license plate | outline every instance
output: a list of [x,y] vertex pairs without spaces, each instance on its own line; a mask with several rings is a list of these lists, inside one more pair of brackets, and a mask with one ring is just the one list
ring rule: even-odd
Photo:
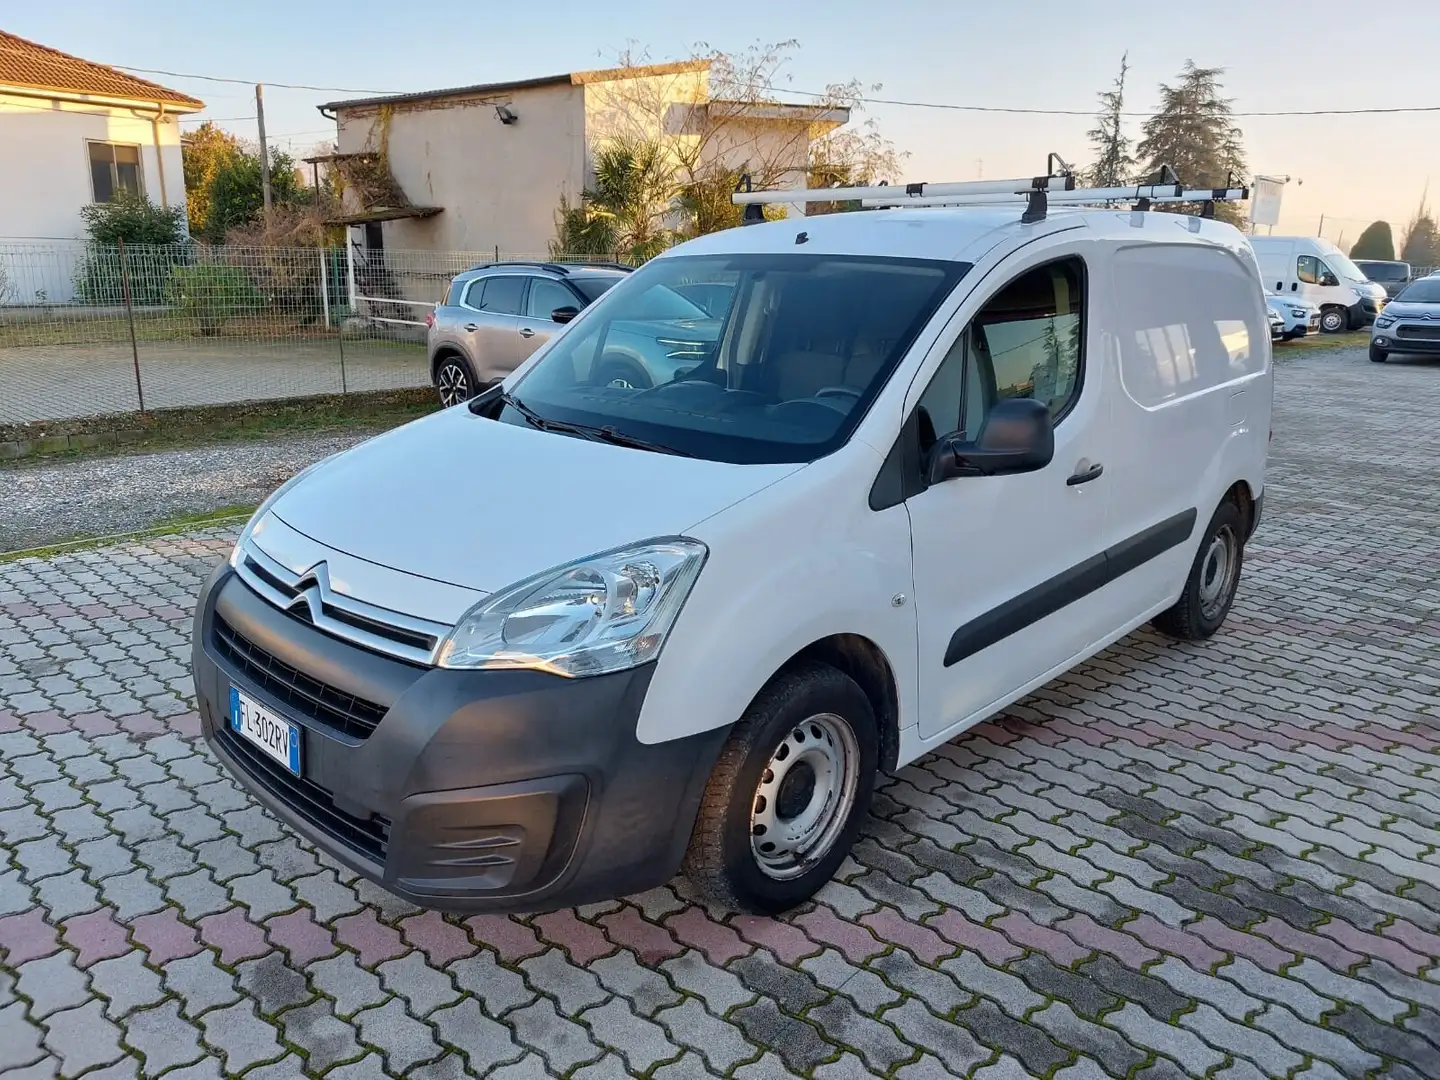
[[298,726],[282,719],[232,686],[230,693],[230,723],[232,730],[266,754],[296,776],[301,776],[301,732]]

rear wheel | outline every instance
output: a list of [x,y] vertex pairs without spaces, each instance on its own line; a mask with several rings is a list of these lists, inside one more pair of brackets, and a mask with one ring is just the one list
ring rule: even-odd
[[830,879],[850,849],[869,806],[878,762],[878,732],[869,699],[851,677],[825,664],[805,664],[778,674],[760,693],[729,736],[707,785],[685,859],[684,872],[699,892],[721,907],[765,915],[781,913],[807,900]]
[[1387,351],[1372,344],[1369,347],[1369,358],[1371,362],[1382,363],[1386,361],[1388,357]]
[[435,383],[442,405],[447,408],[465,402],[475,395],[479,389],[476,378],[469,364],[464,358],[450,353],[439,361],[435,374]]
[[1214,634],[1224,622],[1235,597],[1242,568],[1245,536],[1243,516],[1235,503],[1227,499],[1217,510],[1205,532],[1183,592],[1175,605],[1155,618],[1152,625],[1168,635],[1183,640],[1203,640]]
[[1326,333],[1335,333],[1349,329],[1349,315],[1345,309],[1338,307],[1329,307],[1322,310],[1320,324],[1321,330]]

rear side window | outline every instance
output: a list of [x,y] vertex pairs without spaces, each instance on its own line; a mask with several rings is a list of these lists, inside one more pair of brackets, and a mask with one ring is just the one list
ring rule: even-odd
[[1151,245],[1120,250],[1113,263],[1122,379],[1127,393],[1142,406],[1155,406],[1263,371],[1269,331],[1261,290],[1245,263],[1223,250],[1206,247]]

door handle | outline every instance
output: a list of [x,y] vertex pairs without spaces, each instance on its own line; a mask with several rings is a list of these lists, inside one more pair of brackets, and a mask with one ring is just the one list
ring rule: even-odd
[[463,329],[468,332],[474,332],[478,330],[477,324],[473,323],[468,323],[464,325]]
[[519,331],[520,336],[524,338],[529,338],[535,336],[536,331],[526,326]]
[[1103,464],[1095,463],[1083,472],[1078,472],[1069,477],[1066,482],[1068,486],[1076,486],[1087,483],[1100,477],[1103,472]]

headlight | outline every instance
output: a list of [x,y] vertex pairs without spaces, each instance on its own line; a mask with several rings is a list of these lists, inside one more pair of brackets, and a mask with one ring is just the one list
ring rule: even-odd
[[306,476],[336,455],[331,456],[313,463],[294,475],[268,496],[261,504],[243,527],[231,552],[228,561],[232,568],[237,567],[241,558],[242,546],[254,532],[259,524],[278,500]]
[[1374,325],[1376,328],[1383,329],[1387,328],[1393,325],[1397,320],[1397,316],[1391,316],[1381,315],[1375,319]]
[[1302,318],[1306,317],[1308,313],[1306,309],[1297,307],[1293,307],[1289,309],[1292,317],[1298,318]]
[[608,552],[542,573],[492,595],[465,614],[438,651],[438,666],[459,669],[534,669],[574,678],[633,668],[656,658],[703,565],[708,550],[698,541],[677,538],[656,540]]

